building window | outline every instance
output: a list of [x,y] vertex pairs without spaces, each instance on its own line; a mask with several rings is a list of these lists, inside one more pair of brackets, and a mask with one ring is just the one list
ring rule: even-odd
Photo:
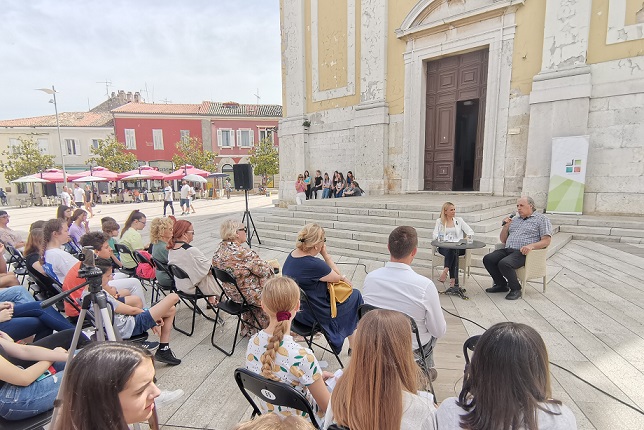
[[229,129],[217,129],[218,145],[221,147],[233,147],[235,146],[233,130]]
[[44,138],[38,138],[37,141],[38,147],[41,153],[48,153],[49,150],[48,139]]
[[130,149],[135,150],[136,148],[136,143],[135,130],[133,129],[125,129],[125,141],[126,149]]
[[100,139],[91,139],[91,148],[95,149],[96,151],[99,147]]
[[272,141],[273,143],[273,129],[269,129],[263,128],[265,129],[260,128],[259,130],[259,134],[260,140],[261,141],[265,139],[269,139],[271,143]]
[[11,154],[15,154],[18,150],[21,144],[20,140],[15,138],[11,138],[9,144],[10,152]]
[[154,150],[162,150],[164,149],[163,140],[163,130],[161,129],[153,129],[152,131],[153,133]]
[[67,155],[81,155],[80,145],[77,139],[64,139],[66,148],[67,148]]
[[241,147],[249,148],[253,146],[254,143],[253,134],[252,130],[248,129],[240,129],[242,130],[237,130],[237,135],[238,145]]
[[180,138],[181,142],[186,143],[188,143],[190,135],[190,131],[188,130],[180,130]]

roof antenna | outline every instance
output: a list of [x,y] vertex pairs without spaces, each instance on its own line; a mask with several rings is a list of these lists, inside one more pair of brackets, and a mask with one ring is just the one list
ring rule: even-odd
[[259,94],[259,89],[257,89],[255,94],[254,95],[256,98],[256,104],[259,105],[259,101],[261,98]]

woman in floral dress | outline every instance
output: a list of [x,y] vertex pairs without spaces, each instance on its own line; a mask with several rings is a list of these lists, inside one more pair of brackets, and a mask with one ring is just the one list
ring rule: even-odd
[[[222,223],[220,230],[222,241],[214,255],[212,263],[214,267],[227,272],[236,279],[237,284],[249,303],[258,307],[252,313],[264,329],[268,324],[270,320],[261,309],[260,299],[264,283],[274,275],[274,266],[260,258],[256,252],[242,245],[247,239],[246,227],[240,222],[232,220],[227,220]],[[226,294],[234,300],[242,300],[237,291],[232,285],[223,284]],[[249,312],[242,315],[242,319],[250,324],[257,325]],[[247,325],[243,323],[242,336],[253,334]]]

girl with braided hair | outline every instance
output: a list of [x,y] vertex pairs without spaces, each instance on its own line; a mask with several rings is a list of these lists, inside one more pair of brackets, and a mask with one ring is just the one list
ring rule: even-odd
[[[309,418],[322,423],[330,396],[324,381],[334,374],[322,372],[318,362],[311,350],[296,343],[289,334],[292,320],[300,306],[300,293],[297,284],[289,277],[279,277],[268,280],[262,292],[261,300],[262,308],[270,320],[268,327],[251,337],[248,344],[246,368],[269,379],[289,384],[302,393],[311,404],[317,416]],[[286,416],[295,414],[302,416],[302,412],[283,407],[277,407],[259,399],[259,406],[263,413],[273,412]]]

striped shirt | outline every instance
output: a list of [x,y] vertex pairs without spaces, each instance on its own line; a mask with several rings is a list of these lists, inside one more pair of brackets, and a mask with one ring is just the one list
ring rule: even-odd
[[525,246],[538,242],[545,236],[552,236],[552,228],[550,220],[546,216],[541,213],[535,212],[525,219],[518,216],[514,217],[510,225],[505,247],[518,250]]

